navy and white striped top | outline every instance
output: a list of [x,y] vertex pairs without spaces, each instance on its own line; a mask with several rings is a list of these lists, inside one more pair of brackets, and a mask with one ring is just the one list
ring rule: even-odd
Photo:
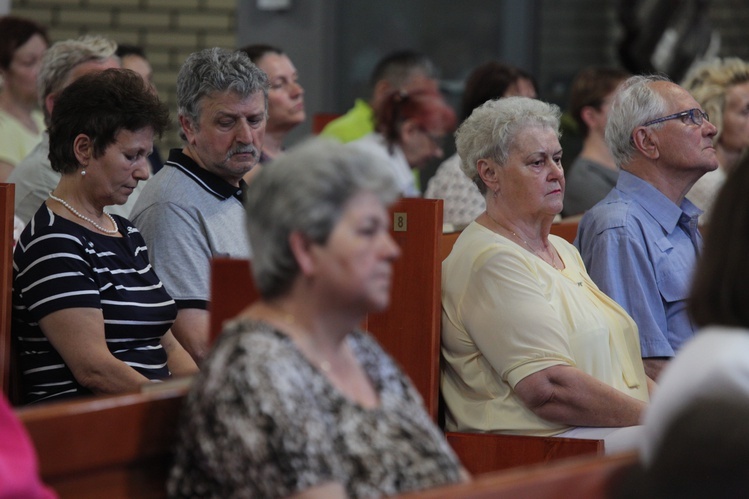
[[79,384],[39,327],[39,320],[53,312],[68,308],[89,307],[101,309],[103,313],[106,342],[111,354],[151,380],[167,378],[169,373],[166,363],[167,355],[160,343],[161,338],[168,330],[176,317],[177,307],[150,265],[146,245],[138,230],[127,219],[114,215],[123,238],[100,234],[56,215],[44,203],[24,230],[14,252],[13,279],[13,332],[23,375],[24,402],[30,403],[91,393]]

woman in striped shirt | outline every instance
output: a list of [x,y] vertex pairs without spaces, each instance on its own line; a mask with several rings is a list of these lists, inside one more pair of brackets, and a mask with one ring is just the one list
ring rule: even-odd
[[63,91],[54,106],[50,128],[50,158],[53,169],[63,174],[60,182],[24,230],[14,252],[13,328],[22,373],[24,402],[31,403],[91,393],[102,394],[134,391],[147,382],[195,372],[198,368],[169,331],[176,314],[176,306],[149,263],[146,245],[136,228],[126,219],[104,212],[104,206],[124,203],[139,181],[149,178],[148,159],[156,133],[160,135],[168,124],[168,110],[133,71],[114,69],[82,76]]

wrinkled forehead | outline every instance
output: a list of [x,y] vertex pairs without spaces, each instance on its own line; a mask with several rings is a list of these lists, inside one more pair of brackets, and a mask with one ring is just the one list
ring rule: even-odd
[[222,113],[225,114],[248,115],[265,113],[265,97],[262,91],[255,92],[245,97],[241,93],[231,90],[217,91],[209,92],[201,97],[198,102],[198,115]]

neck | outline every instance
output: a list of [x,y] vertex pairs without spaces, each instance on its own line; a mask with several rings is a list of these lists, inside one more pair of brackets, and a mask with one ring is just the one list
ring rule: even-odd
[[37,126],[31,117],[31,113],[36,109],[36,102],[26,102],[11,95],[6,91],[0,91],[0,109],[12,116],[29,129],[35,132],[38,132]]
[[52,192],[56,196],[63,199],[77,209],[81,214],[97,219],[103,217],[104,210],[104,206],[91,201],[82,194],[83,190],[79,185],[80,181],[76,176],[80,176],[79,172],[62,176],[60,182]]
[[599,136],[598,134],[591,131],[586,138],[584,142],[583,147],[580,153],[580,157],[593,161],[611,170],[617,171],[617,168],[614,159],[602,136]]
[[510,234],[533,251],[543,251],[549,248],[548,236],[553,222],[553,216],[549,221],[535,217],[524,221],[521,217],[509,217],[502,211],[488,205],[485,214],[489,222],[495,226],[489,228],[499,228],[504,231],[503,235]]
[[696,182],[705,172],[697,170],[683,171],[669,169],[667,171],[658,167],[658,162],[635,162],[634,164],[630,164],[627,171],[647,182],[657,189],[676,205],[680,206],[685,196]]

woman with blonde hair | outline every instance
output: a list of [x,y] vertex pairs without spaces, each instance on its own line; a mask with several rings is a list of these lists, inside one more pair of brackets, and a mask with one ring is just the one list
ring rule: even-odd
[[726,178],[726,174],[733,169],[749,148],[749,63],[734,57],[721,59],[717,58],[701,64],[688,74],[682,86],[690,92],[710,118],[710,122],[714,124],[718,130],[714,143],[720,166],[717,170],[706,174],[696,182],[688,194],[688,198],[706,213],[701,218],[702,224],[707,220],[713,203]]

